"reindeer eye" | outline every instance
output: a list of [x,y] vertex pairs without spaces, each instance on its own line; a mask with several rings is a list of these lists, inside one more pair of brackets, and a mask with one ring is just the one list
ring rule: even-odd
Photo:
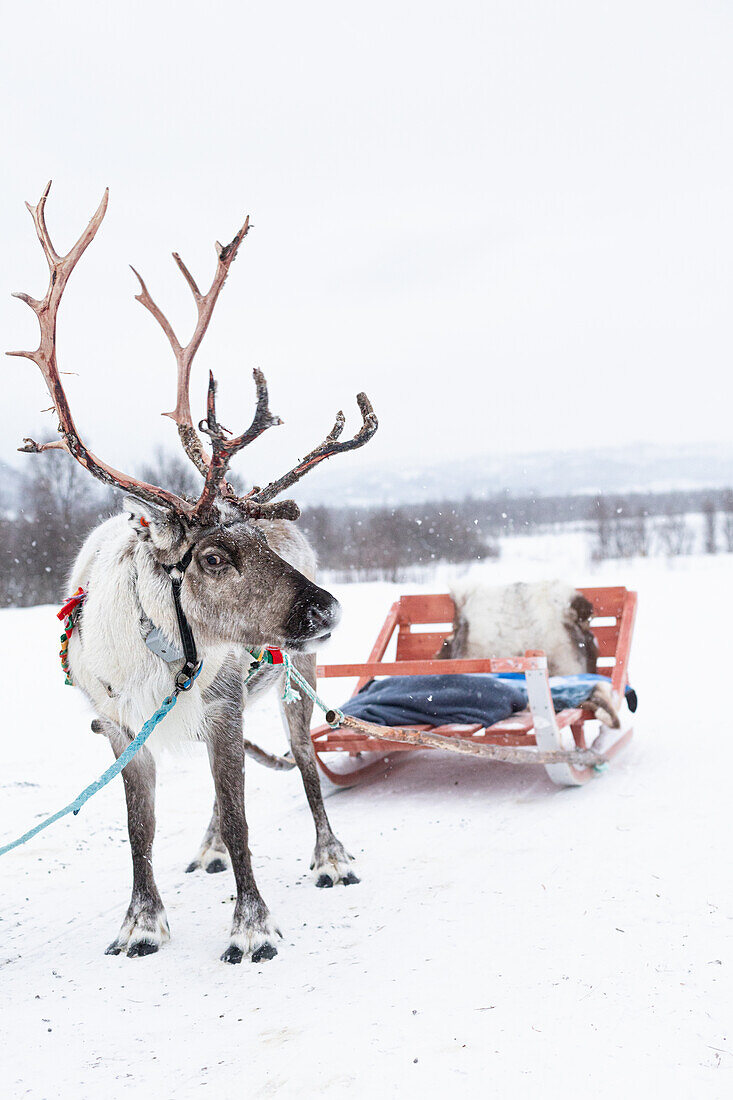
[[218,567],[224,564],[224,558],[220,555],[212,552],[208,554],[204,555],[204,562],[211,567],[214,568]]

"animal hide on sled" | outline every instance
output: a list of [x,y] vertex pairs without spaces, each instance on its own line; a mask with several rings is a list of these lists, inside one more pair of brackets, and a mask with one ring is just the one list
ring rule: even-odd
[[[596,671],[598,648],[589,624],[595,612],[590,601],[572,586],[557,580],[494,586],[468,580],[454,586],[451,592],[456,610],[452,634],[445,640],[438,656],[442,659],[472,659],[488,657],[523,656],[527,650],[541,650],[547,655],[549,676],[571,675]],[[595,685],[586,704],[603,723],[618,729],[619,720],[612,702],[609,684]]]

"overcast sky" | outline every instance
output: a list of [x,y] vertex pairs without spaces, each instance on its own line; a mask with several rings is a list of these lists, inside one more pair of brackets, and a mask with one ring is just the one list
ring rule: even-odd
[[[0,218],[0,331],[4,349],[36,346],[36,319],[10,292],[44,293],[47,271],[23,200],[36,201],[51,177],[48,222],[59,249],[69,248],[109,185],[110,205],[103,227],[72,277],[60,315],[58,349],[78,427],[103,458],[130,471],[160,442],[176,445],[175,427],[158,414],[174,406],[174,366],[165,338],[134,298],[133,263],[186,341],[194,323],[193,303],[169,253],[178,249],[202,285],[214,274],[213,240],[229,241],[248,212],[255,227],[239,252],[193,372],[193,416],[203,416],[206,370],[219,378],[221,420],[240,432],[252,413],[251,367],[261,366],[270,383],[272,409],[287,422],[258,441],[236,468],[261,481],[279,474],[323,436],[339,406],[358,424],[354,393],[365,388],[380,415],[381,430],[364,453],[337,462],[401,462],[409,455],[448,462],[450,455],[650,441],[730,440],[733,409],[733,145],[731,141],[733,6],[722,2],[619,2],[285,3],[41,3],[3,5]],[[14,454],[22,436],[53,428],[43,383],[33,363],[7,358],[0,421],[0,459],[42,462]]]

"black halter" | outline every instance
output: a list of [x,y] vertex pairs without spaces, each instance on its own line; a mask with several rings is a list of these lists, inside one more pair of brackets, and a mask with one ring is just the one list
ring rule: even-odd
[[195,675],[200,668],[195,641],[191,627],[182,608],[180,600],[180,594],[185,572],[191,562],[194,550],[190,547],[178,562],[171,565],[162,565],[170,578],[177,621],[184,658],[183,668],[176,674],[175,679],[176,686],[183,691],[189,690],[193,684]]

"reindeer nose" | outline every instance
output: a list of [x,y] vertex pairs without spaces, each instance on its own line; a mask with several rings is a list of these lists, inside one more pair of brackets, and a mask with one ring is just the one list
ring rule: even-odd
[[337,600],[328,592],[314,585],[310,585],[293,603],[286,627],[286,634],[295,640],[320,637],[334,629],[341,616],[341,607]]
[[311,629],[312,633],[318,634],[332,630],[336,622],[340,616],[340,606],[336,600],[329,596],[330,603],[326,606],[310,605],[306,612],[306,620]]

